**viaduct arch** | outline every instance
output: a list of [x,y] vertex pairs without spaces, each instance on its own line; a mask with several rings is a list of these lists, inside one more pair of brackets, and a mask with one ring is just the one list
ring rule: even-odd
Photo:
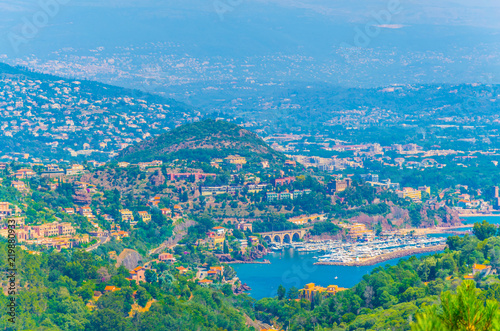
[[276,231],[260,233],[261,236],[266,240],[272,242],[286,243],[294,241],[299,241],[297,240],[302,239],[310,228],[301,228],[303,229],[299,229],[280,231]]

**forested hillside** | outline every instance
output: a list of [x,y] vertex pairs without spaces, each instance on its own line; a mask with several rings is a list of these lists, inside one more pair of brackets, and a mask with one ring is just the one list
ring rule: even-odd
[[184,159],[210,163],[211,158],[224,158],[230,155],[237,155],[255,159],[256,161],[267,160],[273,162],[285,160],[285,156],[273,150],[257,135],[234,124],[224,121],[207,120],[182,126],[154,138],[132,146],[122,151],[117,160],[132,162],[151,161],[155,159],[166,161],[171,161],[175,159]]
[[[73,330],[117,331],[132,330],[249,330],[245,325],[244,311],[251,309],[250,300],[245,296],[233,296],[232,292],[208,289],[189,281],[187,277],[181,276],[175,268],[170,268],[164,263],[158,266],[159,278],[139,285],[127,280],[130,272],[123,267],[116,268],[98,256],[80,251],[33,255],[21,250],[17,250],[17,268],[19,272],[16,324],[8,322],[9,315],[3,314],[0,323],[0,328],[4,330]],[[1,270],[7,270],[7,245],[3,242],[0,246]],[[8,298],[2,293],[0,299],[1,306],[6,307]],[[105,286],[114,286],[120,289],[114,292],[105,292]],[[90,300],[97,295],[98,299],[95,304],[89,304]],[[146,307],[150,308],[145,312],[138,312]]]
[[[419,330],[496,330],[499,320],[500,283],[496,274],[486,275],[481,272],[469,277],[474,264],[486,264],[497,270],[500,265],[500,238],[495,236],[496,228],[484,222],[474,226],[475,236],[449,237],[446,251],[439,254],[403,260],[396,265],[376,268],[354,287],[330,297],[314,296],[312,300],[298,299],[299,291],[295,288],[287,289],[280,287],[275,298],[266,298],[256,302],[246,295],[234,295],[227,283],[220,288],[206,288],[189,280],[189,274],[181,275],[177,269],[164,263],[156,263],[154,271],[146,271],[146,282],[138,284],[128,281],[129,273],[124,267],[116,268],[102,255],[77,250],[46,253],[35,255],[19,249],[16,262],[19,271],[16,325],[12,326],[4,314],[0,324],[1,329],[9,330],[252,330],[251,326],[245,324],[250,318],[291,330]],[[7,244],[1,243],[0,250],[2,269],[7,270]],[[192,247],[185,247],[195,259],[205,259]],[[5,306],[8,299],[1,293],[0,303]],[[116,286],[111,291],[105,286]],[[205,263],[212,263],[210,258]]]

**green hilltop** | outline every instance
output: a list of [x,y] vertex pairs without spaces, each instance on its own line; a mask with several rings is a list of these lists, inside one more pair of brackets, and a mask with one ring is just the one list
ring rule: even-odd
[[117,161],[138,162],[145,162],[154,160],[171,161],[177,159],[182,159],[190,161],[207,162],[214,158],[224,158],[230,155],[239,155],[255,161],[267,160],[272,164],[276,162],[282,162],[286,159],[285,155],[274,150],[263,140],[255,134],[235,124],[225,121],[218,121],[210,119],[189,124],[185,124],[151,139],[126,148],[117,156]]

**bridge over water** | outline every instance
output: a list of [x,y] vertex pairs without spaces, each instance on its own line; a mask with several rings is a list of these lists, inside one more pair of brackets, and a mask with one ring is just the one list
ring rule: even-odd
[[303,238],[309,229],[313,228],[311,227],[307,228],[288,230],[280,231],[264,232],[259,234],[266,240],[272,242],[280,242],[280,243],[296,241]]

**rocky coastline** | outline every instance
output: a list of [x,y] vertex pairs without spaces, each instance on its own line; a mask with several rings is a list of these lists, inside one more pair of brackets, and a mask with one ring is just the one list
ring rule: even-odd
[[234,294],[240,294],[246,292],[251,291],[251,288],[245,283],[238,286],[234,285],[232,289]]
[[217,257],[221,263],[234,264],[270,264],[270,260],[256,261],[261,259],[270,252],[263,246],[259,245],[250,252],[248,256],[243,256],[242,259],[236,259],[229,254],[216,254],[216,258]]

